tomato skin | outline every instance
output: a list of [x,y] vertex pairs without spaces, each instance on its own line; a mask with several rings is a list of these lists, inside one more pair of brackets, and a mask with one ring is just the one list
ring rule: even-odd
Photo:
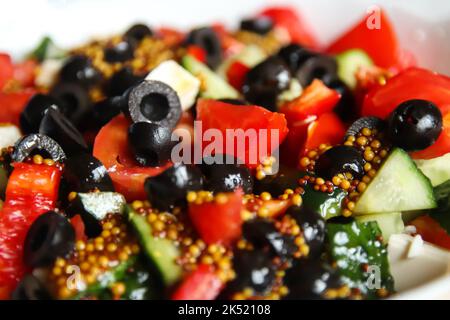
[[192,56],[202,63],[206,63],[206,53],[204,49],[198,46],[194,45],[190,45],[187,47],[187,51],[186,53]]
[[248,72],[250,68],[244,64],[238,61],[236,61],[231,64],[226,73],[228,81],[236,90],[241,91],[244,83],[245,77]]
[[331,44],[326,51],[332,54],[336,54],[351,49],[359,48],[365,51],[373,60],[376,65],[385,68],[398,67],[401,63],[401,52],[396,34],[393,26],[386,14],[382,11],[380,11],[380,29],[375,28],[369,29],[368,24],[371,20],[372,13],[366,16],[361,20],[357,24],[342,35]]
[[146,199],[146,193],[144,189],[144,183],[147,178],[159,174],[172,165],[170,163],[160,167],[140,167],[135,160],[129,149],[128,134],[128,128],[131,122],[122,115],[118,115],[102,128],[95,139],[93,155],[101,161],[106,167],[115,187],[116,191],[123,194],[128,201],[139,200]]
[[10,79],[12,79],[14,75],[14,67],[11,58],[8,54],[2,53],[0,53],[0,91]]
[[4,206],[0,212],[0,295],[9,297],[15,286],[26,271],[22,258],[23,245],[28,229],[37,217],[46,212],[55,208],[58,196],[58,191],[61,174],[61,170],[55,166],[51,166],[21,163],[14,163],[14,168],[8,181]]
[[316,79],[307,87],[299,97],[282,105],[279,111],[285,114],[289,124],[293,124],[300,121],[304,121],[311,116],[319,116],[324,113],[331,112],[339,101],[341,96],[337,91],[330,89],[324,85],[322,81]]
[[443,129],[440,135],[434,144],[429,147],[425,149],[420,151],[414,152],[411,155],[413,159],[430,159],[442,156],[450,152],[450,112],[443,116]]
[[290,37],[291,42],[299,43],[309,48],[316,49],[319,47],[318,41],[313,34],[309,25],[305,21],[304,17],[301,16],[299,12],[292,7],[286,6],[272,6],[274,7],[269,7],[262,11],[258,16],[264,16],[270,18],[274,23],[278,27],[285,29],[288,33]]
[[[256,131],[256,141],[246,142],[246,146],[245,150],[235,150],[233,156],[243,160],[247,167],[254,168],[265,158],[273,153],[285,138],[288,132],[287,123],[284,115],[280,113],[271,112],[264,108],[257,106],[238,106],[214,100],[206,99],[199,99],[197,105],[197,120],[201,122],[202,135],[207,129],[215,129],[219,130],[223,139],[223,144],[219,144],[215,151],[218,153],[225,153],[226,149],[226,145],[227,129],[236,130],[244,130],[246,133],[248,129]],[[272,135],[272,130],[278,130],[278,140],[276,141]],[[263,132],[261,129],[267,129],[267,136],[261,136]],[[204,141],[204,147],[211,143]],[[255,143],[257,150],[248,146],[255,147]],[[255,157],[258,163],[254,162]],[[274,139],[272,144],[272,138]]]
[[429,216],[425,215],[426,216],[421,216],[413,220],[410,224],[416,227],[417,234],[421,235],[424,240],[447,249],[450,250],[450,236],[445,229],[441,227],[439,223]]
[[173,294],[171,298],[173,300],[215,300],[224,286],[224,284],[218,276],[214,269],[211,265],[201,264],[185,278]]
[[219,203],[216,201],[201,203],[203,204],[190,203],[188,209],[191,220],[195,228],[201,237],[207,244],[220,243],[225,245],[229,245],[241,235],[243,221],[241,215],[241,210],[243,209],[242,198],[243,194],[242,190],[238,190],[233,193],[226,193],[227,201],[224,203]]
[[14,125],[19,126],[19,121],[20,115],[24,108],[27,103],[30,99],[35,93],[35,89],[28,89],[18,92],[4,93],[0,92],[0,123],[9,123]]

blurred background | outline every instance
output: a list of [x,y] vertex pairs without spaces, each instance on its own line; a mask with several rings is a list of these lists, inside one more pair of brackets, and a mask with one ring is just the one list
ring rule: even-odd
[[232,0],[224,1],[202,0],[15,0],[2,2],[2,18],[0,22],[0,50],[6,50],[19,57],[33,47],[43,35],[50,35],[60,45],[65,47],[78,44],[93,36],[106,35],[122,31],[133,22],[142,21],[154,26],[169,25],[183,28],[195,25],[200,25],[218,21],[222,21],[231,26],[235,25],[240,19],[257,11],[265,6],[277,4],[287,4],[298,8],[309,22],[322,44],[326,44],[364,15],[371,5],[378,5],[385,9],[393,21],[404,48],[412,51],[418,56],[419,64],[450,75],[450,1],[446,0],[336,0]]

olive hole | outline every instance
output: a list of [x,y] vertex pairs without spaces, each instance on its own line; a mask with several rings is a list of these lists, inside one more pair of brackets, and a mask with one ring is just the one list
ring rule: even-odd
[[52,155],[46,150],[44,149],[35,148],[30,152],[29,157],[33,157],[35,155],[39,155],[43,157],[45,159],[53,159]]
[[145,96],[142,100],[140,105],[141,111],[144,116],[151,121],[160,121],[166,118],[169,112],[170,108],[169,102],[166,96],[158,93],[152,93]]
[[49,229],[48,225],[45,225],[41,226],[36,234],[31,246],[32,251],[34,252],[41,248],[45,241],[47,237],[49,230]]

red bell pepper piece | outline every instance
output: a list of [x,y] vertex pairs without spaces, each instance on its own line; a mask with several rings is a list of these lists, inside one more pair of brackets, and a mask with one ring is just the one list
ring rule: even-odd
[[282,105],[279,111],[285,114],[289,124],[293,124],[297,122],[302,122],[313,116],[319,116],[324,113],[331,112],[339,101],[341,96],[337,91],[330,89],[324,85],[322,81],[316,79],[309,85],[299,97]]
[[142,167],[137,164],[129,148],[128,135],[128,128],[130,125],[130,121],[126,119],[124,115],[119,115],[113,119],[105,126],[100,130],[95,140],[93,151],[93,155],[101,161],[107,169],[117,192],[122,193],[128,201],[146,199],[146,194],[144,188],[144,183],[147,178],[159,174],[172,165],[170,163],[160,167]]
[[243,221],[241,215],[241,210],[243,209],[242,198],[242,190],[238,190],[233,193],[228,193],[224,194],[224,203],[214,200],[214,201],[197,204],[193,202],[189,204],[189,215],[195,228],[201,237],[207,244],[218,243],[229,245],[241,235]]
[[70,220],[71,223],[74,228],[76,237],[76,240],[87,240],[87,236],[85,234],[85,226],[83,221],[80,215],[76,215],[71,219]]
[[397,37],[393,26],[386,14],[382,10],[368,14],[353,27],[333,42],[326,51],[329,53],[336,54],[351,49],[359,48],[365,51],[373,60],[376,65],[385,68],[398,67],[401,63],[401,51]]
[[190,273],[182,282],[173,294],[172,296],[172,300],[214,300],[220,293],[224,285],[222,281],[218,276],[214,269],[211,265],[204,264],[200,264],[197,269]]
[[0,92],[3,87],[4,87],[6,83],[14,77],[14,67],[11,58],[8,54],[2,53],[0,53]]
[[202,63],[206,63],[206,53],[204,49],[198,46],[194,45],[189,45],[187,48],[187,54],[192,56]]
[[[246,165],[250,168],[254,168],[262,161],[274,152],[285,138],[288,132],[287,123],[283,114],[279,113],[271,112],[264,108],[257,106],[238,106],[214,100],[204,99],[200,99],[197,104],[197,120],[202,122],[202,134],[209,129],[218,129],[223,139],[223,144],[216,144],[215,153],[226,153],[226,142],[233,144],[232,138],[227,139],[227,129],[243,131],[248,133],[252,132],[256,135],[255,139],[245,139],[245,150],[235,150],[233,156],[243,160]],[[278,139],[272,135],[272,130],[278,131]],[[203,146],[208,146],[209,142],[205,142]],[[235,138],[234,146],[238,145]],[[267,135],[263,135],[266,131]]]
[[434,144],[429,147],[425,149],[420,151],[414,152],[410,155],[415,159],[430,159],[442,156],[450,152],[450,112],[446,113],[448,114],[443,115],[443,127],[442,131],[440,135]]
[[0,212],[0,294],[1,298],[8,298],[15,286],[26,271],[22,258],[23,245],[28,229],[37,217],[46,212],[55,208],[58,196],[58,191],[61,174],[61,170],[55,166],[40,165],[24,163],[14,163],[14,168],[8,181],[4,206]]
[[236,39],[226,28],[223,24],[217,23],[216,23],[212,25],[213,30],[215,31],[220,40],[222,48],[225,58],[229,57],[239,52],[243,49],[245,45],[241,42],[237,40]]
[[19,121],[20,115],[23,110],[30,99],[35,93],[35,89],[27,89],[23,91],[8,93],[0,92],[0,123],[9,123],[19,126]]
[[299,43],[309,48],[314,49],[318,49],[319,45],[317,40],[312,31],[311,28],[304,18],[300,14],[298,11],[291,7],[273,6],[275,7],[269,7],[262,11],[258,16],[264,16],[270,18],[277,27],[282,28],[286,30],[290,37],[291,42]]
[[18,81],[23,87],[30,87],[34,85],[34,82],[36,74],[36,69],[38,65],[37,61],[36,61],[32,59],[29,59],[14,65],[14,79]]
[[234,61],[229,67],[226,73],[228,81],[236,90],[241,91],[244,83],[245,77],[250,68],[244,64],[238,61]]
[[173,28],[167,27],[161,27],[157,30],[157,34],[162,40],[165,43],[169,46],[176,46],[180,44],[184,41],[185,35],[184,33],[180,31]]
[[416,227],[417,234],[421,235],[424,240],[447,249],[450,250],[450,236],[444,228],[442,228],[440,224],[435,220],[426,214],[425,216],[421,216],[413,220],[410,224]]

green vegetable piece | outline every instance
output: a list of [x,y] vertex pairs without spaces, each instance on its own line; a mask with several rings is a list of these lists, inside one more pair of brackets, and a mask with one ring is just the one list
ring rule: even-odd
[[436,200],[439,206],[429,214],[434,219],[450,234],[450,179],[444,183],[434,188],[434,192]]
[[383,242],[387,243],[391,235],[396,234],[402,233],[404,229],[404,223],[402,219],[402,213],[398,212],[394,212],[390,213],[374,214],[368,215],[356,216],[355,219],[359,222],[363,223],[364,222],[368,222],[373,221],[377,222],[383,236]]
[[434,187],[438,186],[442,184],[448,180],[450,180],[450,152],[440,157],[435,158],[426,160],[415,160],[418,167],[430,180],[433,186]]
[[53,41],[50,37],[46,36],[41,41],[35,49],[31,52],[29,56],[41,62],[47,59],[60,59],[65,57],[67,53],[63,50],[57,47]]
[[351,288],[356,288],[360,290],[363,295],[370,299],[378,298],[377,289],[384,289],[391,294],[394,290],[394,280],[390,272],[386,245],[377,239],[381,236],[381,232],[376,222],[368,222],[362,223],[351,219],[345,223],[339,223],[335,222],[327,224],[327,235],[330,259],[336,263],[339,272],[344,282]]
[[336,56],[336,60],[338,65],[338,76],[349,88],[354,89],[356,85],[356,81],[355,74],[358,69],[362,66],[371,66],[374,64],[372,60],[366,52],[360,49],[352,49],[341,53]]
[[302,195],[303,203],[306,206],[320,214],[324,219],[329,219],[341,215],[343,199],[347,196],[347,193],[343,190],[339,188],[335,188],[333,192],[330,194],[314,190],[309,184],[304,188],[306,192]]

